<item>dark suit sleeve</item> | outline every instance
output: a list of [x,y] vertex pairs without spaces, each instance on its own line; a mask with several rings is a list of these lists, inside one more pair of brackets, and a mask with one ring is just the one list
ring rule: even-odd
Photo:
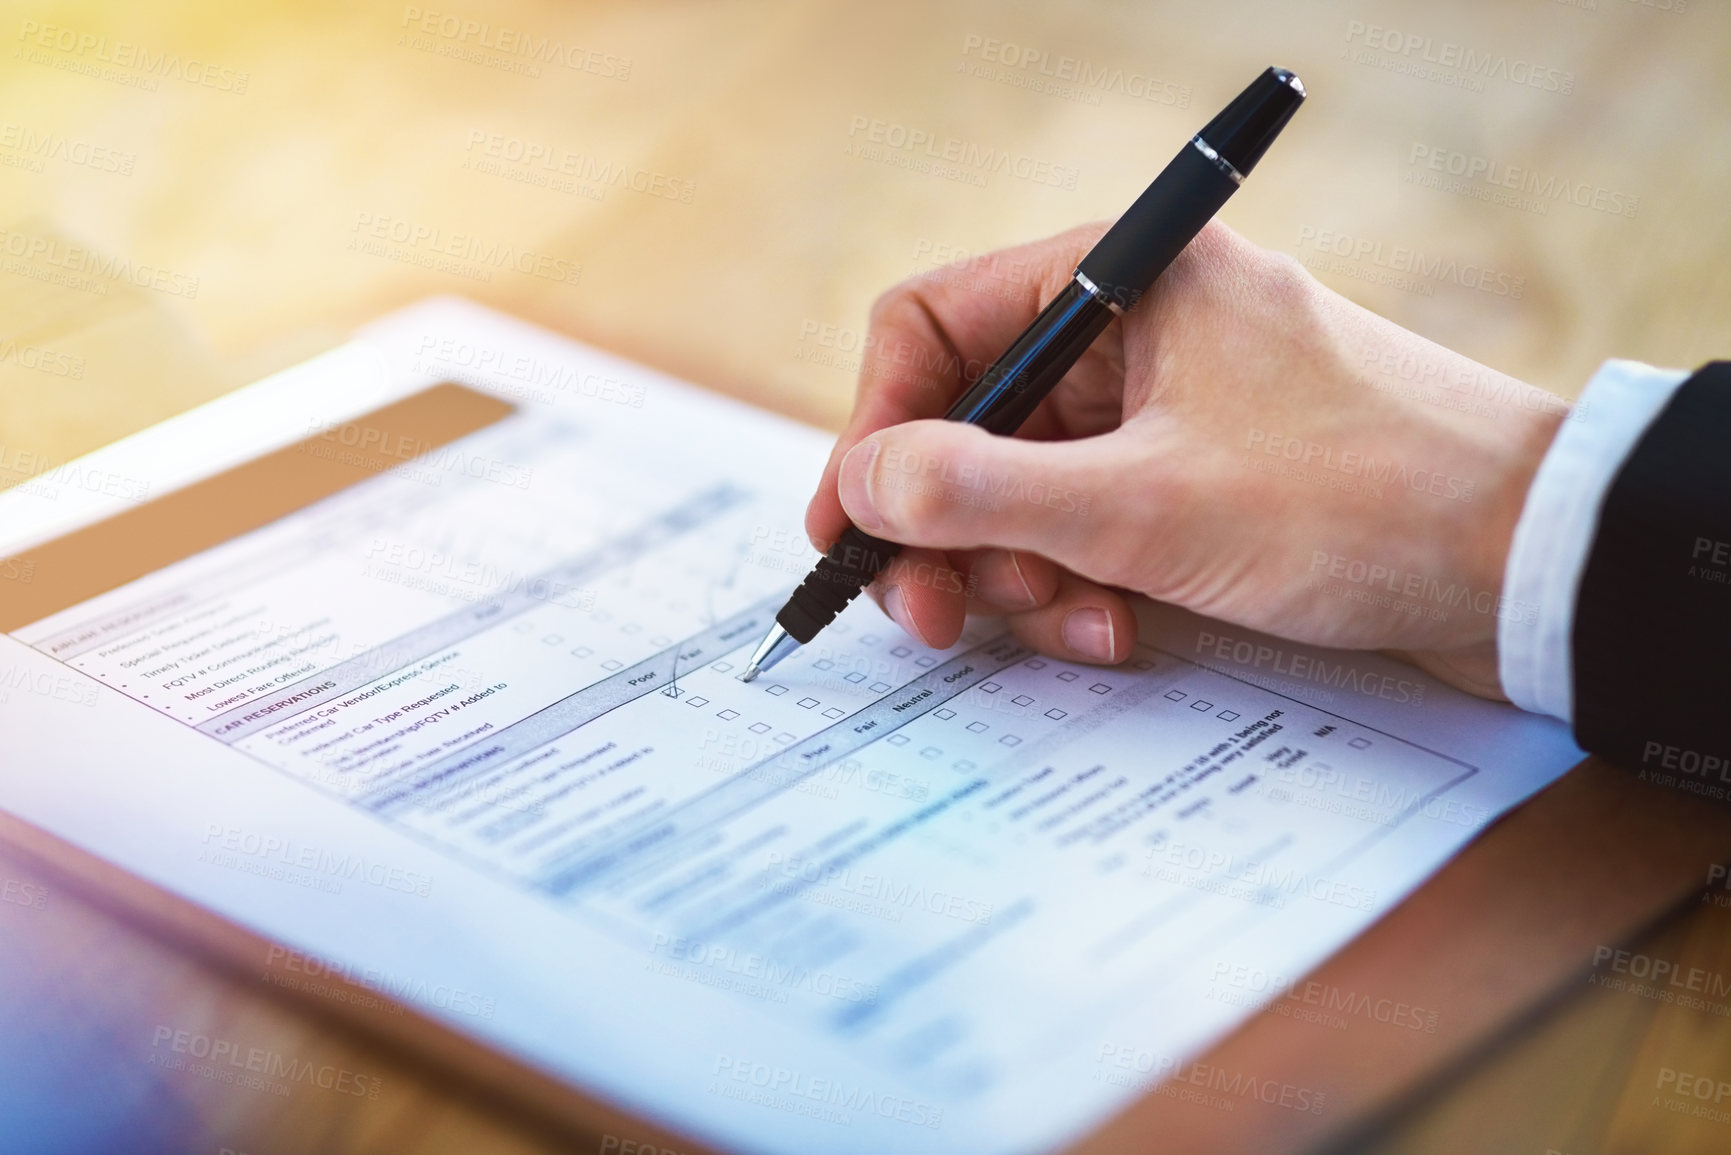
[[1714,362],[1683,383],[1637,443],[1607,491],[1577,597],[1572,629],[1573,716],[1576,740],[1584,749],[1711,797],[1731,798],[1731,362]]

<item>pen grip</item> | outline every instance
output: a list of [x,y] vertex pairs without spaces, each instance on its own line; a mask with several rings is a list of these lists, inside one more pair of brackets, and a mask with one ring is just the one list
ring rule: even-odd
[[868,585],[886,568],[902,548],[899,544],[879,539],[851,526],[841,535],[793,594],[777,616],[777,622],[801,645],[808,643],[842,611]]

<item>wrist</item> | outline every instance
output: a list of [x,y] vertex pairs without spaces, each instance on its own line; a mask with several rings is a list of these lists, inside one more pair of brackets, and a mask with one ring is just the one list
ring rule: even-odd
[[[1505,584],[1513,540],[1539,468],[1566,417],[1565,402],[1556,397],[1557,406],[1544,411],[1502,415],[1499,423],[1504,434],[1484,491],[1484,504],[1470,545],[1471,566],[1481,587],[1495,591],[1499,601],[1506,595]],[[1550,397],[1529,386],[1520,386],[1532,394]]]

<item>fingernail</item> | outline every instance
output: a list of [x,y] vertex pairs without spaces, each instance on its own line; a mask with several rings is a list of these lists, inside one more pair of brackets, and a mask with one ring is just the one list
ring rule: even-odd
[[1024,604],[1031,607],[1036,604],[1037,600],[1023,573],[1017,551],[1009,551],[1008,555],[1016,577],[1021,586],[1025,600]]
[[1114,632],[1110,616],[1105,610],[1098,608],[1081,608],[1068,613],[1062,625],[1061,633],[1064,643],[1076,654],[1100,662],[1110,662],[1114,655]]
[[994,607],[1006,610],[1031,609],[1038,603],[1023,571],[1015,551],[988,549],[976,554],[970,576],[969,593]]
[[873,530],[882,529],[882,520],[876,509],[872,488],[875,462],[881,447],[875,439],[867,439],[854,447],[844,458],[838,478],[838,490],[843,505],[853,522],[862,529]]
[[916,627],[908,610],[903,592],[900,588],[892,586],[884,598],[884,608],[887,615],[906,633],[923,644],[923,638]]

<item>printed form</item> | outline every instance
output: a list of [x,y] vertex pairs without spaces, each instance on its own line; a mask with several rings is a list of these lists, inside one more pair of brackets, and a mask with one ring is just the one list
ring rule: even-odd
[[[1073,1139],[1167,1077],[1389,909],[1494,818],[1580,758],[1563,727],[1456,694],[1394,660],[1301,647],[1155,606],[1133,661],[1117,669],[1076,665],[1032,654],[994,620],[972,620],[955,648],[933,653],[910,641],[863,597],[813,643],[749,686],[735,676],[814,557],[799,524],[829,438],[465,304],[435,301],[375,326],[397,396],[445,379],[513,401],[512,416],[264,526],[0,638],[0,667],[58,671],[90,689],[88,703],[11,693],[0,706],[10,771],[0,805],[293,947],[305,973],[356,977],[597,1093],[723,1146],[770,1151],[1026,1151]],[[1293,1109],[1325,1110],[1320,1093],[1281,1087]],[[343,451],[334,416],[313,443]]]

